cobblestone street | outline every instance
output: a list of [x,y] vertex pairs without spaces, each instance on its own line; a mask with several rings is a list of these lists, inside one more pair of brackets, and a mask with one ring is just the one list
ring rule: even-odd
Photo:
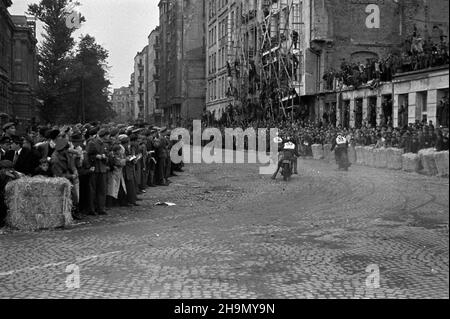
[[[71,229],[33,233],[4,232],[0,237],[0,298],[449,298],[449,180],[400,172],[353,166],[348,173],[337,171],[334,165],[312,160],[300,160],[299,175],[285,184],[280,177],[274,182],[267,176],[260,176],[256,165],[186,165],[185,172],[173,178],[170,187],[148,189],[140,208],[126,210],[112,209],[108,216],[89,219]],[[78,265],[80,272],[80,289],[67,288],[66,281],[70,265]],[[365,281],[371,273],[365,272],[371,264],[380,268],[380,288],[368,288]],[[178,204],[173,207],[153,206],[157,201],[168,201]]]

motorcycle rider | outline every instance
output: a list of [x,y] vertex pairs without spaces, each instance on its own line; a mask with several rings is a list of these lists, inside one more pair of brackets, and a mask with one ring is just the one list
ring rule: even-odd
[[279,142],[279,147],[281,150],[281,154],[278,162],[278,166],[276,171],[272,177],[275,180],[278,173],[282,165],[283,161],[287,160],[291,161],[291,169],[294,168],[294,174],[298,174],[297,170],[296,161],[297,157],[299,157],[299,154],[295,143],[294,143],[292,138],[288,136],[284,139],[280,138],[276,138],[276,142]]

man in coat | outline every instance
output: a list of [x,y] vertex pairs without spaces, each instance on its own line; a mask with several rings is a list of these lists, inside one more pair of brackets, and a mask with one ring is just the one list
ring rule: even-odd
[[348,169],[351,165],[348,158],[348,143],[349,145],[347,138],[341,133],[339,133],[335,139],[333,141],[331,151],[335,150],[335,158],[340,170],[348,171]]
[[107,173],[109,169],[108,162],[108,150],[105,142],[109,135],[108,129],[100,129],[95,138],[92,138],[89,142],[86,149],[90,165],[95,168],[94,174],[91,175],[90,182],[89,214],[94,216],[96,212],[100,215],[106,215],[105,207],[106,205],[107,181]]
[[79,180],[77,168],[75,162],[75,158],[69,151],[70,145],[68,139],[62,138],[58,138],[55,145],[55,152],[53,152],[51,159],[51,170],[54,177],[66,178],[71,182],[74,187],[72,187],[72,200],[74,204],[74,211],[73,215],[74,219],[80,220],[78,213],[78,206],[79,200],[75,185],[79,184]]
[[39,165],[39,153],[34,149],[33,144],[33,140],[30,136],[26,135],[22,138],[22,144],[20,149],[16,153],[13,162],[15,170],[31,177],[34,174],[35,170]]
[[135,173],[135,165],[136,157],[132,149],[130,144],[130,140],[128,136],[123,134],[118,137],[121,145],[124,149],[125,153],[126,164],[123,168],[123,173],[125,181],[127,201],[129,205],[140,206],[137,203],[136,187],[135,180],[136,182]]

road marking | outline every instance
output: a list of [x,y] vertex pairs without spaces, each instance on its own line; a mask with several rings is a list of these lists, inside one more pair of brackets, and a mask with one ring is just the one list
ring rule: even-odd
[[[48,268],[60,266],[65,264],[69,264],[73,262],[68,261],[64,261],[64,262],[55,263],[51,263],[43,265],[12,270],[4,272],[0,272],[0,277],[10,276],[14,274],[24,272],[31,271]],[[76,262],[80,263],[81,262],[97,259],[111,255],[120,253],[123,251],[113,251],[115,252],[111,252],[98,255],[93,255],[85,257],[80,258],[76,258]]]

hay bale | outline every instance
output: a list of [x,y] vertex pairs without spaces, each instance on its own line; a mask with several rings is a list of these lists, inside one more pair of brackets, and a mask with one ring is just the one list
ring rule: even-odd
[[67,179],[61,178],[54,178],[35,177],[31,178],[23,178],[10,182],[6,187],[5,194],[5,198],[8,208],[8,214],[6,219],[7,225],[13,228],[25,231],[32,231],[42,229],[52,229],[69,225],[73,222],[71,214],[72,205],[71,196],[71,184]]
[[420,170],[420,158],[418,154],[411,153],[407,153],[402,155],[402,170],[408,172],[419,172]]
[[384,148],[377,148],[379,149],[374,149],[375,163],[375,167],[380,168],[387,168],[388,164],[388,159],[387,150]]
[[375,167],[375,157],[374,148],[370,146],[366,146],[365,148],[364,146],[364,153],[363,151],[365,165],[371,167]]
[[349,146],[348,151],[348,155],[349,161],[352,165],[353,164],[357,163],[357,155],[356,150],[354,146]]
[[311,146],[313,155],[313,158],[317,160],[320,160],[324,158],[324,154],[323,147],[321,144],[315,144]]
[[438,172],[435,160],[435,156],[433,155],[436,153],[435,149],[425,149],[419,151],[419,155],[421,164],[423,168],[423,173],[430,176],[434,176],[438,175]]
[[324,144],[323,146],[324,160],[328,162],[330,162],[331,151],[332,145],[330,144]]
[[401,170],[402,168],[402,155],[404,154],[404,150],[402,149],[392,148],[388,148],[387,150],[386,148],[387,160],[387,167],[390,169],[397,170]]
[[445,151],[441,152],[435,152],[434,155],[436,165],[438,173],[438,176],[444,177],[445,176],[449,176],[449,151]]
[[364,150],[362,146],[357,146],[355,147],[356,157],[356,163],[360,165],[364,165]]

